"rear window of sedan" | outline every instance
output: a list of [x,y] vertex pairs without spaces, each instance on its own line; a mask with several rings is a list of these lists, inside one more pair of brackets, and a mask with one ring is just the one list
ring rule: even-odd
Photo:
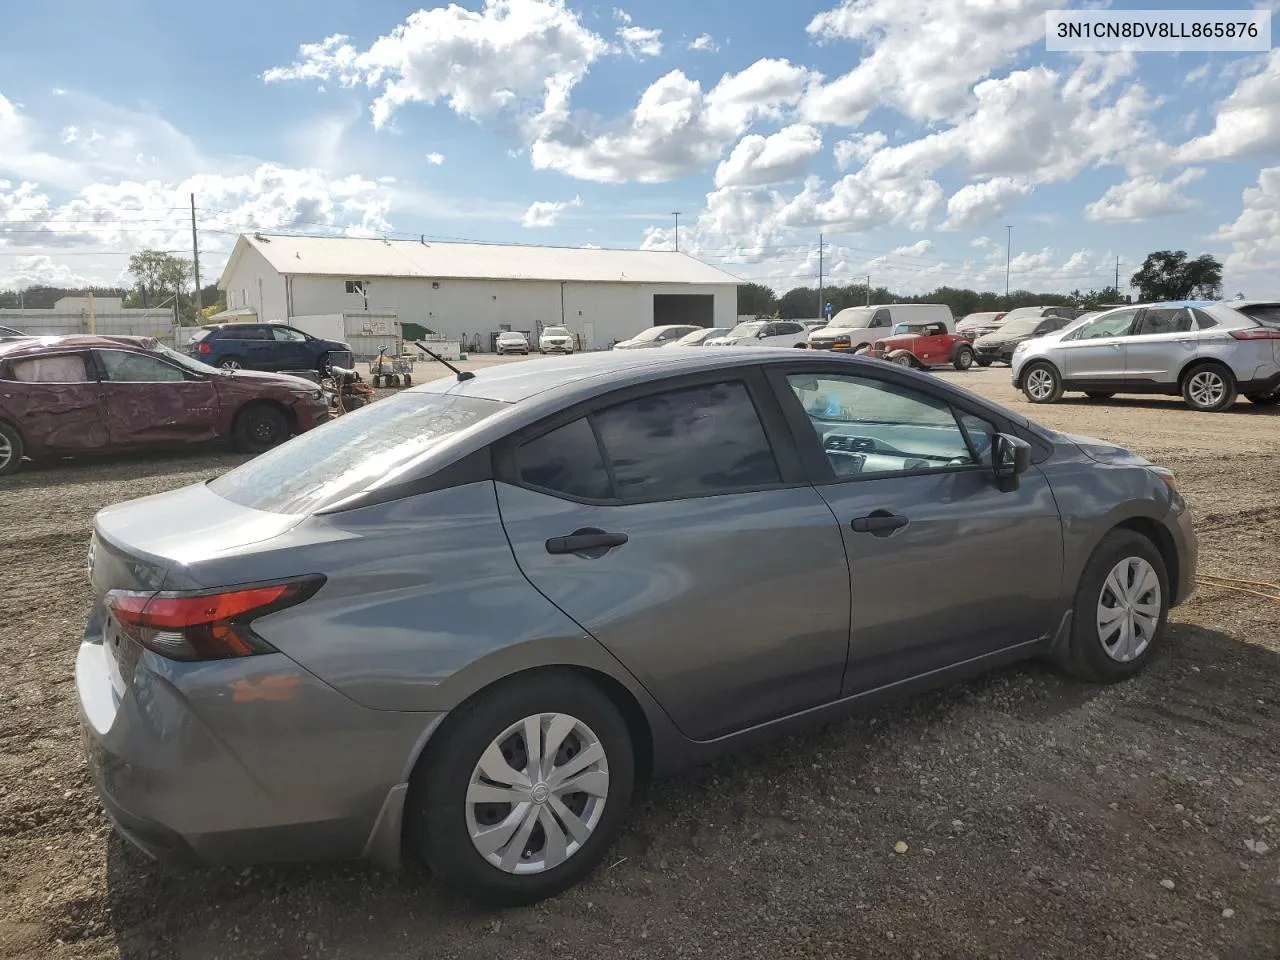
[[507,407],[503,402],[447,394],[406,392],[349,413],[318,429],[303,434],[210,482],[209,489],[227,500],[252,509],[285,514],[310,514],[334,505],[366,489],[404,467],[440,443]]

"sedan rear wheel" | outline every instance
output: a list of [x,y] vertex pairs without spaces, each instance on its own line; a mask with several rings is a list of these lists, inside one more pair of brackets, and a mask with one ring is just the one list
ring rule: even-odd
[[24,448],[22,439],[15,429],[4,423],[0,423],[0,475],[6,475],[14,472],[19,468],[23,455]]
[[410,802],[410,824],[417,847],[433,871],[443,881],[480,900],[507,905],[531,903],[557,894],[585,877],[601,860],[629,810],[634,780],[633,750],[626,723],[614,705],[597,687],[574,675],[547,673],[511,679],[487,690],[461,709],[429,745],[427,757],[414,773]]
[[1216,412],[1226,409],[1234,403],[1236,396],[1236,386],[1234,378],[1228,370],[1216,364],[1207,364],[1194,368],[1188,372],[1183,380],[1182,390],[1185,402],[1193,409],[1202,412]]
[[1061,377],[1053,366],[1047,363],[1034,363],[1022,374],[1022,388],[1025,396],[1030,402],[1038,404],[1056,403],[1061,397],[1064,389]]
[[1092,682],[1112,683],[1132,677],[1145,666],[1162,637],[1170,602],[1170,591],[1163,557],[1149,539],[1131,530],[1114,530],[1101,541],[1082,574],[1074,605],[1070,641],[1058,656],[1060,664],[1073,675]]

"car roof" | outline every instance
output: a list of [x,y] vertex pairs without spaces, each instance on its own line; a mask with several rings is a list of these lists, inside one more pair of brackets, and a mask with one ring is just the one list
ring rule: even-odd
[[60,336],[35,336],[24,339],[0,341],[0,359],[13,359],[51,352],[80,349],[117,349],[121,347],[139,350],[153,350],[158,341],[150,337],[81,335],[64,335]]

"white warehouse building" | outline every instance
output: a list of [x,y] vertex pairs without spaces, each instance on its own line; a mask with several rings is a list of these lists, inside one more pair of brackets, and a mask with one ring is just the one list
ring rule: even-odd
[[567,326],[584,349],[602,349],[654,325],[673,324],[731,327],[736,323],[738,278],[677,252],[252,234],[240,236],[218,282],[227,297],[227,311],[215,319],[289,322],[293,318],[343,314],[351,331],[363,315],[400,322],[409,337],[421,335],[420,327],[435,335],[488,349],[494,334],[508,329],[535,336],[545,326]]

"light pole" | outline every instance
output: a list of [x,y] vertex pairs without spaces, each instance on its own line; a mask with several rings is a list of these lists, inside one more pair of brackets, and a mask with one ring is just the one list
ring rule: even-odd
[[1012,225],[1006,225],[1007,235],[1006,279],[1006,298],[1010,293],[1010,279],[1011,257],[1011,245]]

